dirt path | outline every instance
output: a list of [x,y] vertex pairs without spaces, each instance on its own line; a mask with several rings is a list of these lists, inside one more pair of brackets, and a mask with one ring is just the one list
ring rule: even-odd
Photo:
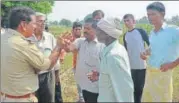
[[78,95],[77,94],[77,90],[76,83],[74,79],[74,75],[72,71],[72,69],[69,69],[60,75],[61,81],[61,85],[62,93],[63,101],[66,102],[73,102],[77,100]]

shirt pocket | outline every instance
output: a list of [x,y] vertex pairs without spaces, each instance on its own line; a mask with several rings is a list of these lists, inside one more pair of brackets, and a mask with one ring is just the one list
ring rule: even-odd
[[44,52],[43,52],[46,57],[49,57],[52,51],[50,48],[44,48]]
[[99,53],[97,52],[90,52],[88,58],[87,56],[86,60],[87,58],[86,63],[91,67],[99,68],[99,64],[100,62],[99,57]]
[[43,51],[44,55],[48,57],[48,55],[49,57],[53,49],[52,44],[48,42],[44,42],[43,47]]

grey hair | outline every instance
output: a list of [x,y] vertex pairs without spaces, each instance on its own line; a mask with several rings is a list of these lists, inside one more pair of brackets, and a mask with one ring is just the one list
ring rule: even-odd
[[46,17],[45,14],[44,14],[40,12],[36,12],[36,16],[41,16]]

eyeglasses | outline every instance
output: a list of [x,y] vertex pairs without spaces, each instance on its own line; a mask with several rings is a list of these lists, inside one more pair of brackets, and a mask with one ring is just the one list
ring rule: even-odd
[[38,23],[42,23],[46,24],[47,23],[46,20],[40,20],[36,22]]

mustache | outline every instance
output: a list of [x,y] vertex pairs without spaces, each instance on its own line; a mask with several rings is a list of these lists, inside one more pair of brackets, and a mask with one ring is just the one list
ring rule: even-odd
[[84,34],[88,35],[87,31],[86,33],[85,31]]

